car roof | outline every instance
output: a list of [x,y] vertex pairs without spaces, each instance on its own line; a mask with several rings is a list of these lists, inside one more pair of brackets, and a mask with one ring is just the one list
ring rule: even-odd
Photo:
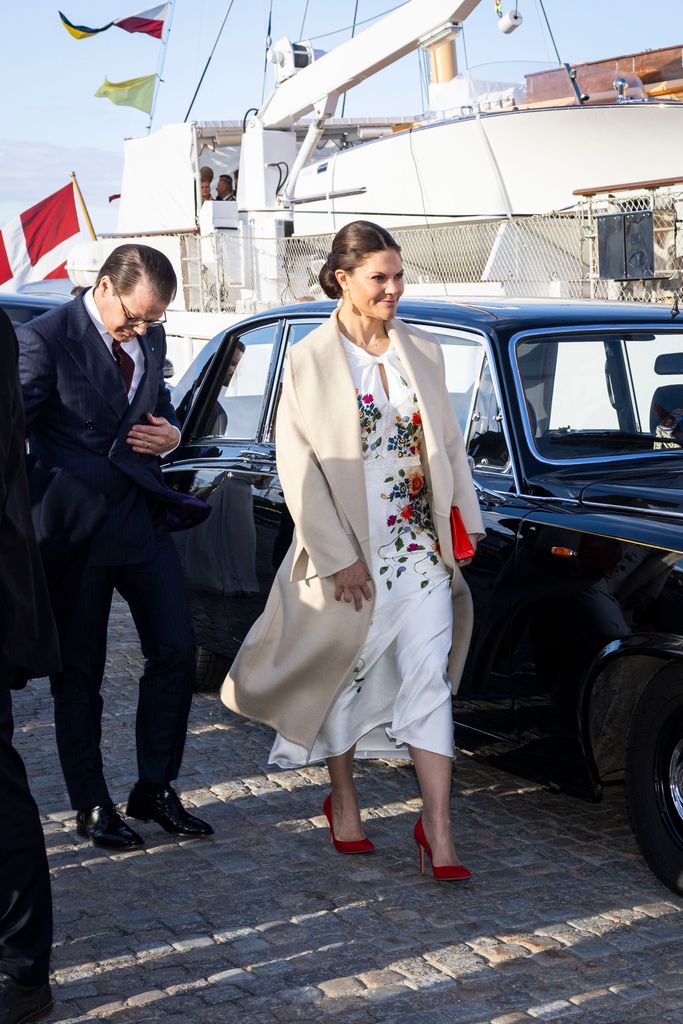
[[[518,330],[566,326],[588,326],[605,323],[673,323],[671,306],[648,303],[569,299],[505,298],[474,297],[453,299],[446,297],[438,299],[401,299],[396,313],[401,319],[438,321],[487,330],[508,328]],[[308,316],[328,316],[338,306],[336,301],[315,301],[297,303],[265,311],[248,319],[253,321],[267,317],[304,318]]]
[[10,305],[15,307],[38,308],[50,308],[62,305],[71,299],[71,295],[45,294],[29,294],[0,291],[0,306]]

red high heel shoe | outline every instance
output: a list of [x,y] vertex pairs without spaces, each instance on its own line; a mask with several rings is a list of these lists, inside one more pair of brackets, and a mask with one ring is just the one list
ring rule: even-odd
[[353,841],[343,841],[336,838],[334,832],[332,818],[332,794],[330,793],[326,798],[323,805],[323,810],[329,824],[330,840],[338,852],[346,854],[366,854],[374,852],[375,848],[374,844],[367,838]]
[[437,866],[433,864],[431,848],[427,840],[422,822],[422,815],[415,824],[413,835],[419,851],[419,866],[420,874],[424,874],[424,857],[425,851],[432,864],[432,873],[434,878],[442,880],[456,880],[467,879],[471,877],[471,872],[462,865],[451,865]]

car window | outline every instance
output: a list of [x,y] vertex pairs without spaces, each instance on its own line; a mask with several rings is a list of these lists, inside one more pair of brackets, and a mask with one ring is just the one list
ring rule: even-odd
[[237,338],[231,337],[226,347],[225,365],[219,369],[219,375],[210,400],[205,411],[200,417],[192,434],[194,438],[203,437],[230,439],[254,439],[257,435],[263,409],[278,326],[275,322],[241,333]]
[[540,454],[554,461],[679,450],[683,447],[683,333],[674,331],[655,332],[635,329],[631,331],[523,338],[516,345],[517,362],[533,441]]
[[279,378],[271,406],[265,440],[274,441],[276,416],[282,390],[282,381],[290,347],[301,340],[321,325],[321,321],[295,321],[288,325],[285,339],[284,356],[280,370]]
[[9,317],[14,327],[27,323],[51,309],[53,307],[43,306],[38,306],[16,305],[1,303],[2,307]]
[[482,342],[477,338],[466,336],[427,326],[429,333],[433,335],[440,344],[444,355],[446,383],[453,407],[464,435],[466,434],[471,412],[476,382],[479,377],[484,351]]
[[467,447],[468,455],[474,459],[475,466],[503,470],[510,464],[510,457],[503,426],[503,414],[498,402],[489,361],[487,357],[484,362],[471,420]]
[[172,393],[172,398],[176,413],[180,422],[184,423],[195,395],[200,387],[207,373],[212,361],[226,335],[218,335],[205,344],[175,386]]

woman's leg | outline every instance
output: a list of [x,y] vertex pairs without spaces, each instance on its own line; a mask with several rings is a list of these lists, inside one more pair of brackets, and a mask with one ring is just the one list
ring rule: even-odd
[[452,758],[447,756],[411,746],[409,749],[415,765],[423,801],[423,823],[426,836],[432,850],[433,864],[440,866],[459,864],[460,861],[455,852],[451,830],[450,801],[452,769]]
[[342,841],[354,841],[365,837],[360,817],[357,792],[353,780],[353,762],[356,744],[343,754],[327,758],[326,763],[330,775],[332,798],[333,825],[336,838]]

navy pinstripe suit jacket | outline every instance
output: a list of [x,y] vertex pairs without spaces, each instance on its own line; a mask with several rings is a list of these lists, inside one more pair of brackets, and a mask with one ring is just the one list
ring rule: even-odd
[[31,453],[45,469],[59,468],[77,479],[95,494],[105,497],[110,512],[91,549],[91,559],[99,564],[124,564],[145,561],[153,557],[155,532],[194,525],[208,516],[209,508],[204,503],[164,486],[158,456],[135,454],[125,440],[134,423],[147,423],[145,415],[148,411],[180,427],[162,374],[166,345],[163,326],[151,328],[140,340],[146,367],[132,402],[129,404],[119,370],[79,297],[18,328],[20,352],[19,365],[26,416],[26,429]]

